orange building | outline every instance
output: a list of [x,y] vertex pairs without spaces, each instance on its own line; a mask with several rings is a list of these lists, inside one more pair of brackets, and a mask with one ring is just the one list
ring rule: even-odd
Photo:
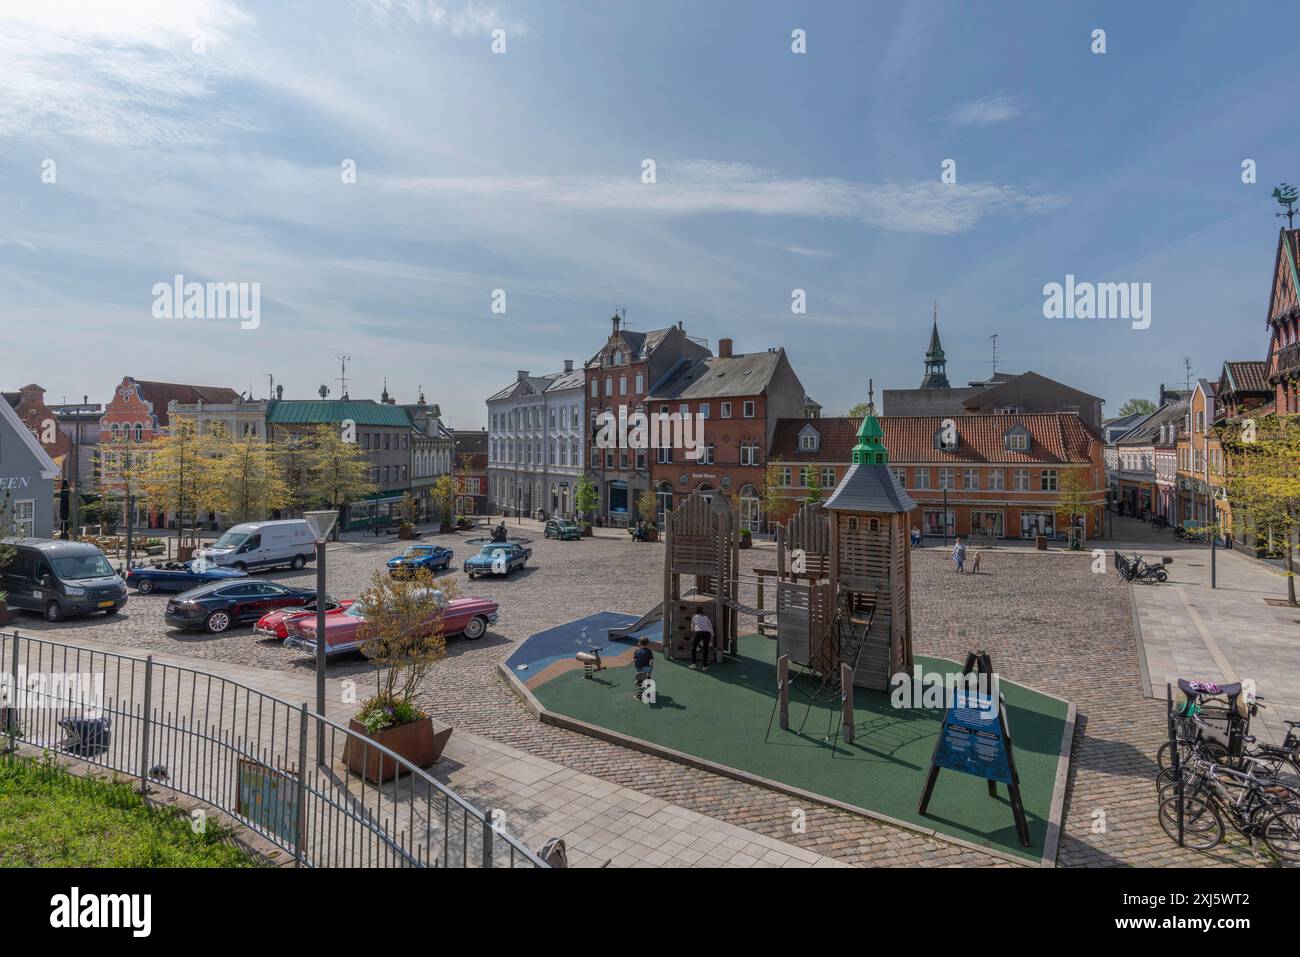
[[[916,521],[925,535],[983,533],[999,538],[1026,538],[1064,534],[1063,518],[1057,514],[1062,478],[1070,470],[1082,472],[1090,494],[1085,536],[1099,537],[1107,487],[1101,437],[1074,413],[1040,413],[1019,415],[975,414],[948,417],[926,416],[880,417],[885,446],[890,450],[890,469],[920,508]],[[827,496],[848,471],[860,417],[780,420],[770,458],[777,467],[780,487],[794,500],[807,497],[811,478]]]

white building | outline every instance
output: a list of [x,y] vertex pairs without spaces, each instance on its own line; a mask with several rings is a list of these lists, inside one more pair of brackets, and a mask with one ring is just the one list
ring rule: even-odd
[[534,377],[527,371],[518,371],[516,381],[488,398],[488,482],[489,510],[524,514],[573,517],[577,482],[583,471],[583,458],[586,441],[584,430],[584,372],[566,359],[563,372]]

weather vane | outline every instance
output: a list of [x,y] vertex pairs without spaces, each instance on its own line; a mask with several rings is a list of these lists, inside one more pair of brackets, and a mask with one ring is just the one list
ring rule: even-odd
[[1293,228],[1293,219],[1296,211],[1295,207],[1300,191],[1296,186],[1283,183],[1274,189],[1272,195],[1285,210],[1274,215],[1280,218],[1284,216],[1288,219],[1288,229]]

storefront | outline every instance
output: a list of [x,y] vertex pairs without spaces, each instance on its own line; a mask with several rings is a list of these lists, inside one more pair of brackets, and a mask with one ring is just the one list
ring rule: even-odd
[[7,401],[0,400],[0,514],[7,518],[6,527],[0,529],[0,536],[51,538],[54,533],[54,485],[61,472],[29,429],[23,424]]
[[1021,524],[1021,539],[1032,539],[1039,535],[1050,537],[1055,536],[1055,517],[1053,512],[1042,512],[1022,511],[1020,516]]
[[931,536],[941,536],[954,534],[956,529],[954,509],[947,509],[945,518],[945,509],[923,509],[921,530],[924,535]]
[[1004,525],[1005,513],[1000,510],[972,510],[970,514],[970,534],[974,536],[979,535],[1000,538],[1004,537]]

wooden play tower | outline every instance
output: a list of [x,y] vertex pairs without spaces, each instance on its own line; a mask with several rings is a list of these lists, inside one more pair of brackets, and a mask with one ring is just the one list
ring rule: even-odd
[[[688,496],[678,508],[669,512],[665,519],[665,568],[663,614],[663,649],[666,656],[672,658],[690,657],[693,634],[689,622],[696,611],[702,611],[713,623],[715,660],[725,651],[732,654],[737,652],[737,575],[739,567],[739,523],[735,513],[723,496],[716,494],[711,499],[699,491]],[[683,590],[682,575],[694,580]]]
[[912,668],[909,525],[907,515],[917,507],[891,473],[879,423],[872,409],[862,422],[848,473],[827,502],[804,506],[778,534],[778,567],[782,579],[778,582],[777,619],[778,655],[789,655],[791,661],[817,672],[838,687],[840,665],[850,666],[854,686],[883,691],[888,689],[891,675]]

